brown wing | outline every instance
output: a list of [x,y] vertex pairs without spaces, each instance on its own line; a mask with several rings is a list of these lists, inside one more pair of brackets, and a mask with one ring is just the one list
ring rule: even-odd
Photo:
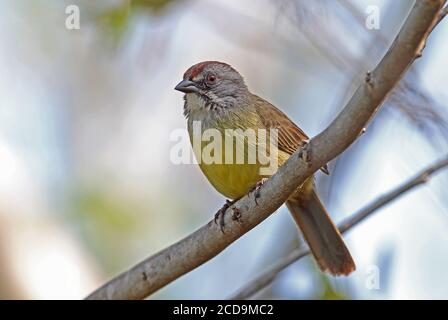
[[[254,103],[257,112],[266,128],[274,128],[278,129],[278,138],[279,150],[280,150],[289,154],[293,154],[302,144],[306,140],[308,140],[308,136],[291,120],[281,111],[265,100],[253,94]],[[325,166],[320,169],[325,173],[329,174],[326,164]]]
[[267,128],[273,128],[278,129],[278,136],[279,150],[283,151],[290,154],[294,153],[304,140],[308,140],[308,136],[293,122],[281,111],[271,104],[258,96],[254,95],[254,99],[256,110],[260,117],[264,126]]

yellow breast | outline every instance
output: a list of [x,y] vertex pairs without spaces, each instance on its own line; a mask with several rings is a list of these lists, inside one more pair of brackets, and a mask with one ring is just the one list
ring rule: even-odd
[[[219,123],[214,123],[212,125],[203,124],[201,132],[194,132],[192,127],[189,125],[190,136],[196,158],[199,162],[199,165],[204,174],[215,189],[226,197],[232,199],[236,199],[245,195],[259,181],[264,177],[269,176],[261,174],[260,168],[266,167],[266,163],[260,163],[257,146],[258,137],[251,139],[246,135],[238,134],[238,131],[234,131],[235,126],[230,127]],[[279,167],[290,156],[283,152],[278,152],[277,162]],[[213,129],[216,133],[208,135],[209,139],[205,142],[202,135],[206,129]],[[194,146],[199,143],[200,147],[195,149]],[[221,139],[221,144],[216,142],[217,139]],[[254,130],[256,136],[258,131]],[[216,136],[219,133],[220,138]],[[228,134],[232,134],[231,138]]]

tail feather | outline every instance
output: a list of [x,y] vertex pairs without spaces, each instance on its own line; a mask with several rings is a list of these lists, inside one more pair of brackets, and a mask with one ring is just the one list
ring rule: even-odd
[[310,194],[305,197],[298,194],[291,196],[286,203],[294,219],[300,228],[320,269],[333,275],[348,275],[356,269],[355,264],[345,244],[339,231],[332,221],[314,190]]

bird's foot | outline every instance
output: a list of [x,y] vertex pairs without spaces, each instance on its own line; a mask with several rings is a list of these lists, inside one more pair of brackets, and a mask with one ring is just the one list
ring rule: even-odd
[[311,164],[311,152],[310,141],[308,138],[307,140],[303,140],[302,143],[301,148],[299,152],[299,157],[309,165]]
[[[299,156],[309,167],[311,164],[312,158],[311,153],[312,155],[310,141],[308,138],[307,140],[303,140],[302,143],[301,148],[299,152]],[[326,164],[320,168],[321,171],[327,175],[329,175],[330,174],[327,164]]]
[[260,189],[263,184],[267,181],[267,178],[263,178],[255,184],[255,186],[250,189],[249,192],[253,192],[254,194],[255,203],[258,205],[257,199],[260,198]]
[[232,218],[234,221],[238,221],[239,223],[241,216],[241,212],[239,208],[236,208],[235,206],[233,207],[232,208],[233,211]]
[[[225,220],[224,220],[227,209],[231,207],[238,199],[231,201],[227,199],[225,203],[222,207],[222,208],[218,210],[214,217],[214,220],[215,224],[219,225],[221,232],[224,233]],[[241,216],[241,211],[240,213],[239,209],[234,207],[233,210],[233,214],[232,216],[233,220],[239,220]]]

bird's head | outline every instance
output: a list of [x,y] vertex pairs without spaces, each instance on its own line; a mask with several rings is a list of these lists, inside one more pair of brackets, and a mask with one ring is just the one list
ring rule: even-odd
[[[221,62],[213,61],[205,61],[192,66],[184,73],[183,80],[174,89],[186,93],[186,108],[204,108],[210,110],[220,110],[244,105],[248,100],[249,92],[241,75],[229,65]],[[197,101],[198,106],[189,106],[189,100],[193,101]]]

